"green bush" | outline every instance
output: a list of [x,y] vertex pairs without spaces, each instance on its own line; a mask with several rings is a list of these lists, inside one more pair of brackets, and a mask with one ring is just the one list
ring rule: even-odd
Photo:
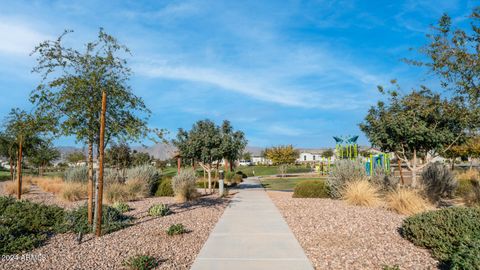
[[243,171],[238,171],[234,174],[239,175],[243,176],[242,177],[242,179],[248,178],[248,175],[242,172]]
[[145,183],[147,189],[149,193],[149,195],[154,195],[160,183],[161,176],[157,169],[153,166],[149,165],[141,165],[143,166],[139,166],[129,169],[127,172],[127,181],[136,180],[140,180]]
[[321,180],[307,180],[299,182],[294,189],[293,198],[325,198],[329,197],[329,190],[327,185],[325,181]]
[[420,214],[407,218],[404,222],[402,228],[402,236],[419,246],[431,249],[433,256],[450,268],[455,269],[479,269],[477,268],[462,268],[462,265],[475,265],[480,257],[480,249],[473,250],[469,250],[469,247],[478,247],[480,239],[480,227],[478,223],[480,219],[480,208],[453,207],[449,208]]
[[225,173],[225,181],[228,182],[232,182],[232,181],[234,178],[236,174],[234,173],[236,172],[229,171]]
[[65,170],[64,175],[64,181],[69,182],[77,182],[86,183],[88,180],[88,167],[86,166],[78,166],[76,167],[71,167]]
[[122,264],[129,269],[134,270],[148,270],[153,269],[158,266],[158,262],[155,258],[148,255],[137,255],[131,257]]
[[56,206],[50,206],[34,203],[27,201],[17,201],[9,197],[0,197],[0,255],[20,253],[22,251],[28,251],[43,244],[52,233],[60,232],[64,231],[63,223],[64,219],[64,210]]
[[131,210],[130,206],[126,203],[122,202],[118,202],[116,203],[111,207],[113,207],[118,210],[122,213],[123,213],[127,212]]
[[173,224],[175,225],[171,225],[167,231],[167,234],[171,236],[176,235],[183,234],[187,232],[183,224]]
[[164,179],[159,186],[155,194],[155,196],[161,197],[164,196],[168,197],[172,197],[174,196],[174,192],[172,187],[172,183],[171,179]]
[[[108,206],[104,205],[102,209],[102,234],[107,234],[116,231],[120,230],[131,225],[133,218],[129,216],[124,215],[121,211],[113,207]],[[87,206],[81,206],[79,207],[67,212],[65,218],[65,225],[67,230],[77,233],[81,233],[85,234],[93,231],[93,227],[88,224],[88,211]]]
[[158,205],[153,205],[153,206],[149,208],[149,215],[154,217],[165,216],[166,216],[172,213],[168,205],[162,204],[156,204]]

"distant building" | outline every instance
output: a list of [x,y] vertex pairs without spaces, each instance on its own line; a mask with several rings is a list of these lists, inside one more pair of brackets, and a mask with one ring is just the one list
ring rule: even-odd
[[[326,148],[324,149],[299,149],[300,155],[299,153],[299,157],[296,161],[296,163],[301,163],[299,164],[306,163],[319,163],[317,162],[325,161],[325,157],[324,159],[322,154],[330,148]],[[330,161],[334,161],[335,157],[331,157]]]

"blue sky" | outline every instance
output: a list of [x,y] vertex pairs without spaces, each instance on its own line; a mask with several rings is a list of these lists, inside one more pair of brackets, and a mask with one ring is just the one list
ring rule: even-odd
[[[95,39],[100,26],[132,50],[132,55],[127,59],[134,73],[130,83],[134,92],[143,98],[153,113],[149,123],[151,127],[166,128],[174,134],[178,127],[189,128],[196,120],[208,118],[220,123],[224,119],[229,119],[236,128],[245,131],[250,144],[254,146],[268,146],[280,144],[292,144],[297,147],[322,147],[335,145],[332,136],[358,134],[361,145],[369,143],[357,127],[367,111],[380,97],[376,89],[377,85],[387,85],[390,79],[396,78],[406,90],[421,84],[435,86],[438,82],[424,71],[401,62],[400,58],[416,56],[408,48],[421,46],[426,41],[424,37],[430,25],[436,22],[443,12],[449,13],[457,24],[464,23],[475,2],[455,0],[437,1],[265,1],[134,1],[32,1],[0,1],[0,116],[2,120],[12,107],[31,108],[27,97],[39,82],[38,76],[30,73],[35,59],[28,54],[40,41],[56,38],[65,28],[76,31],[68,36],[68,42],[79,48],[88,41]],[[59,138],[56,145],[74,145],[74,138]]]

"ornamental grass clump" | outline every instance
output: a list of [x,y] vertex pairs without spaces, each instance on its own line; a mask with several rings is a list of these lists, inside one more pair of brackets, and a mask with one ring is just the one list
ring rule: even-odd
[[187,231],[183,224],[173,224],[175,225],[171,225],[167,231],[167,234],[171,236],[176,235],[178,235],[186,233]]
[[59,198],[64,201],[71,202],[82,200],[86,198],[88,194],[87,191],[87,185],[83,183],[78,182],[64,182],[62,188],[58,194]]
[[369,207],[378,205],[380,202],[379,193],[379,189],[375,186],[366,180],[361,180],[359,181],[347,182],[343,188],[341,192],[341,198],[351,205],[364,206]]
[[126,260],[123,264],[126,267],[131,270],[148,270],[153,269],[158,266],[159,263],[158,260],[151,256],[147,255],[135,255]]
[[196,176],[193,170],[182,170],[179,174],[172,178],[172,187],[176,197],[179,202],[185,202],[193,199],[197,196],[196,181]]
[[67,169],[64,173],[64,181],[67,182],[79,182],[86,183],[88,180],[88,167],[86,166],[77,166],[75,167],[71,167]]
[[162,196],[168,197],[172,197],[174,196],[174,192],[172,187],[172,183],[171,179],[164,179],[159,186],[156,193],[155,192],[155,196],[160,197],[164,197]]
[[[13,195],[17,194],[17,189],[18,185],[16,180],[14,181],[10,181],[6,182],[3,186],[4,193],[8,195]],[[29,192],[31,187],[30,183],[26,182],[24,182],[22,183],[21,192],[23,194],[25,194]]]
[[419,192],[412,189],[400,188],[390,192],[385,197],[387,208],[399,214],[406,215],[411,215],[421,213],[433,209],[433,206],[419,194]]
[[347,183],[357,181],[363,180],[367,178],[364,166],[360,161],[344,160],[338,160],[332,168],[329,176],[327,179],[327,183],[331,197],[336,198],[342,198],[342,191],[344,190]]

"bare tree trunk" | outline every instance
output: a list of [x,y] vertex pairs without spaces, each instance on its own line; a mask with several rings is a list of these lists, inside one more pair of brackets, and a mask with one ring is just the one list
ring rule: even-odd
[[208,182],[208,188],[210,193],[212,193],[212,186],[211,171],[211,164],[208,164],[207,166]]
[[100,122],[100,128],[99,159],[99,165],[98,188],[98,202],[96,206],[98,214],[97,217],[96,232],[96,236],[99,237],[101,236],[102,215],[103,195],[103,185],[104,163],[104,156],[105,122],[106,112],[107,100],[107,96],[105,90],[103,90],[102,97],[102,110]]
[[403,173],[402,167],[402,163],[400,159],[400,158],[397,157],[397,161],[400,177],[402,186],[403,185],[405,184]]
[[93,175],[93,139],[91,139],[88,144],[88,184],[87,188],[88,192],[88,203],[87,201],[88,207],[87,205],[88,211],[88,224],[93,224],[93,194],[94,190]]
[[22,154],[23,148],[22,149],[23,145],[22,139],[23,141],[22,137],[19,141],[18,155],[17,174],[17,199],[19,200],[21,199],[22,181],[22,158],[23,152]]
[[455,167],[455,158],[452,158],[451,161],[451,170],[454,171]]
[[411,185],[414,189],[417,185],[417,156],[416,149],[414,149],[413,152],[413,158],[411,171],[412,173],[412,181]]
[[11,180],[14,181],[14,162],[12,157],[10,157],[10,172]]

